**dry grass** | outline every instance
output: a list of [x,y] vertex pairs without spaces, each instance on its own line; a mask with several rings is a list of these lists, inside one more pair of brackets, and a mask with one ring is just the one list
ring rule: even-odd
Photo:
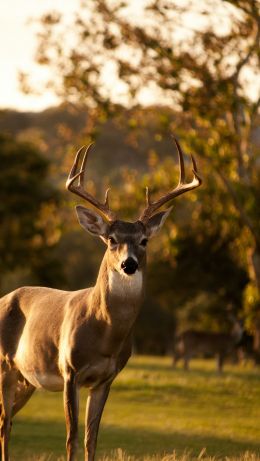
[[206,449],[203,449],[199,455],[195,457],[190,453],[186,451],[182,454],[178,456],[174,451],[173,454],[168,454],[164,456],[155,456],[139,458],[133,457],[126,454],[120,449],[110,456],[101,457],[99,461],[219,461],[223,460],[228,461],[259,461],[260,457],[253,453],[246,452],[242,455],[238,457],[228,457],[220,458],[207,456]]
[[[223,457],[207,456],[206,448],[205,450],[204,448],[198,456],[194,456],[190,453],[186,451],[182,454],[178,456],[174,451],[173,454],[168,454],[164,456],[152,456],[138,457],[130,456],[125,453],[120,448],[110,455],[102,457],[97,459],[97,461],[260,461],[260,456],[257,455],[248,451],[241,455],[237,457]],[[19,460],[22,461],[66,461],[64,457],[60,457],[56,458],[52,455],[43,455],[41,456],[36,456],[28,458],[25,460]]]

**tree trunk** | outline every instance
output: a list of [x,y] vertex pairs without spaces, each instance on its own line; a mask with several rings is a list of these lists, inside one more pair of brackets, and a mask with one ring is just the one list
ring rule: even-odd
[[260,249],[256,246],[250,252],[248,260],[249,264],[249,275],[257,290],[257,303],[255,313],[254,326],[253,324],[254,334],[254,348],[260,359]]

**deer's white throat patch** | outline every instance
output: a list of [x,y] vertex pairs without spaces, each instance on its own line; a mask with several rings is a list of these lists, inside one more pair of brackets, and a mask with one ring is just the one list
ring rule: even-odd
[[143,284],[143,276],[142,272],[138,270],[132,275],[128,275],[117,271],[111,270],[109,273],[109,289],[112,295],[120,297],[128,297],[130,298],[139,297],[141,293]]

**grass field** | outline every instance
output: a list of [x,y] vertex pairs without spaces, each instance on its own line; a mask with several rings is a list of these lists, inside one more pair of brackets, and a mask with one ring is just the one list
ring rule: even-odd
[[[162,460],[185,461],[192,459],[226,458],[250,461],[260,460],[260,371],[250,367],[226,366],[222,376],[217,376],[214,361],[191,361],[191,371],[185,372],[180,368],[172,370],[170,358],[140,357],[133,357],[126,368],[118,377],[113,385],[103,416],[99,435],[97,459],[105,461],[115,460],[130,461],[137,459],[158,461]],[[65,459],[65,426],[61,393],[42,392],[38,391],[14,420],[11,445],[11,460],[52,461]],[[85,404],[87,392],[82,389],[80,401],[80,443],[78,460],[83,460],[83,435]]]

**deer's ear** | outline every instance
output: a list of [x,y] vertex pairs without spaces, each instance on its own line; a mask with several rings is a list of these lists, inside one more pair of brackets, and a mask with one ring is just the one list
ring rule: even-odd
[[90,209],[88,209],[80,205],[76,206],[76,211],[78,218],[79,222],[83,228],[89,232],[91,234],[96,236],[105,237],[108,233],[109,228],[109,224],[98,214],[94,211]]
[[148,237],[152,237],[160,230],[171,211],[173,207],[171,207],[165,211],[160,212],[151,217],[148,221],[146,225],[146,229],[147,235]]

